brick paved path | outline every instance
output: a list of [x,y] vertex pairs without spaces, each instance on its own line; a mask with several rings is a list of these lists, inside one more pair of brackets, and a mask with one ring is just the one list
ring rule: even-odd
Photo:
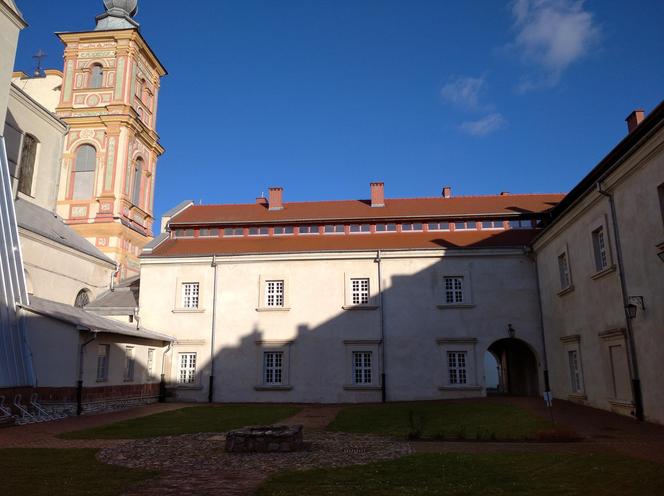
[[0,448],[101,448],[107,446],[116,445],[127,441],[121,440],[72,440],[60,439],[55,436],[67,432],[81,430],[130,419],[182,408],[190,405],[179,403],[156,403],[150,405],[108,413],[70,417],[63,420],[0,428]]

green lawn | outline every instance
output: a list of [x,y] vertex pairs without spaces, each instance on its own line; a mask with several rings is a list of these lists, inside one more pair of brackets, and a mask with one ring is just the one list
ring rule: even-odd
[[278,422],[298,412],[299,408],[291,406],[273,405],[230,405],[226,406],[198,406],[179,409],[84,430],[65,433],[58,436],[67,439],[133,439],[206,432],[223,432],[228,430],[251,425],[270,425]]
[[103,464],[97,461],[94,456],[96,450],[92,449],[0,449],[0,483],[2,494],[13,495],[52,496],[60,495],[75,496],[81,495],[110,496],[122,494],[130,488],[157,475],[157,473],[152,471],[131,469]]
[[553,428],[550,423],[518,407],[512,405],[486,402],[415,402],[413,403],[395,403],[347,406],[343,408],[329,427],[332,430],[355,433],[371,433],[399,437],[441,439],[521,440],[526,439],[536,439],[538,432]]
[[664,483],[661,466],[650,462],[609,455],[531,454],[501,454],[479,455],[455,454],[418,454],[391,461],[374,463],[369,465],[327,470],[293,471],[276,475],[259,489],[257,496],[284,496],[288,495],[337,496],[351,495],[376,496],[431,496],[438,495],[455,496],[518,495],[559,496],[638,496],[662,494]]

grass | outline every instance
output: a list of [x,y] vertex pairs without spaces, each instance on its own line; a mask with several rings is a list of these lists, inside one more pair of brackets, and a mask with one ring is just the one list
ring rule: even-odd
[[538,433],[552,429],[552,424],[516,406],[505,404],[482,402],[418,402],[416,403],[396,403],[348,406],[343,408],[329,427],[332,430],[354,433],[369,433],[414,439],[519,440],[537,439]]
[[59,437],[67,439],[134,439],[167,436],[205,432],[223,432],[228,430],[251,425],[270,425],[293,415],[299,411],[298,407],[278,405],[229,405],[225,406],[201,406],[189,407],[78,431],[61,434]]
[[664,483],[661,466],[654,463],[611,455],[529,454],[503,454],[481,455],[455,454],[416,454],[396,460],[338,469],[284,472],[270,479],[259,490],[257,496],[282,496],[291,495],[340,496],[361,494],[365,496],[431,496],[443,494],[447,496],[499,495],[578,496],[637,496],[661,494]]
[[0,449],[0,458],[2,494],[13,495],[52,496],[58,495],[77,496],[81,495],[112,496],[121,494],[140,483],[156,476],[158,472],[105,465],[95,459],[95,449]]

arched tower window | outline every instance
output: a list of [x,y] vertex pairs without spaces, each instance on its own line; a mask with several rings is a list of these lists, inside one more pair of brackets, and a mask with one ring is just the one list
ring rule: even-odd
[[73,184],[72,195],[72,199],[88,199],[93,196],[95,171],[96,167],[96,149],[90,145],[81,145],[77,151],[75,160],[72,184]]
[[86,289],[82,289],[77,295],[75,301],[74,306],[78,308],[83,308],[90,303],[90,291]]
[[103,84],[103,67],[99,64],[93,64],[91,67],[90,83],[89,86],[91,88],[101,88]]
[[38,142],[35,137],[27,133],[23,138],[20,158],[19,175],[18,190],[27,195],[32,195],[32,187],[35,161]]
[[132,198],[131,200],[134,205],[140,206],[140,197],[141,187],[142,173],[144,168],[143,159],[140,157],[136,159],[134,166],[134,172],[133,185]]

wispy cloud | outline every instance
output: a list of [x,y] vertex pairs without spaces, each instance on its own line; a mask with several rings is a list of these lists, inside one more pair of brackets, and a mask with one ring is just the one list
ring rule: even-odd
[[519,87],[523,91],[545,86],[555,86],[559,81],[563,72],[573,63],[587,54],[589,50],[599,39],[600,30],[595,21],[592,13],[585,9],[583,0],[513,0],[511,8],[514,19],[515,39],[511,46],[517,49],[527,63],[537,67],[537,71],[527,76]]
[[480,137],[485,136],[501,129],[506,126],[507,122],[505,118],[499,113],[492,113],[478,120],[464,122],[460,125],[460,129],[467,134]]
[[473,110],[477,109],[480,105],[480,99],[487,83],[483,77],[466,77],[458,76],[453,78],[441,88],[441,96],[448,102],[458,106]]

